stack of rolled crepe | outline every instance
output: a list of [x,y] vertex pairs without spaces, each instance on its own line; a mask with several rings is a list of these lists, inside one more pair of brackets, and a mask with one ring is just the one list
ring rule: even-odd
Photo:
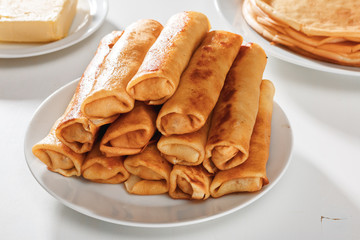
[[100,42],[95,55],[83,74],[75,92],[70,102],[63,115],[56,121],[49,134],[32,148],[34,155],[38,157],[41,161],[45,163],[51,171],[57,172],[65,176],[80,176],[82,164],[85,157],[85,153],[91,150],[99,131],[100,126],[91,121],[80,112],[80,107],[84,98],[89,94],[92,85],[99,73],[105,59],[110,52],[112,48],[121,36],[123,32],[115,31],[105,36]]
[[233,33],[218,30],[207,33],[204,40],[196,50],[190,60],[187,67],[181,76],[180,83],[174,95],[167,101],[163,105],[158,115],[156,123],[158,129],[162,134],[157,146],[164,158],[174,165],[171,175],[170,188],[169,195],[174,198],[205,199],[209,197],[209,185],[210,181],[203,168],[202,163],[205,158],[205,149],[211,118],[211,113],[215,106],[225,81],[226,76],[241,46],[243,40],[241,36]]
[[279,44],[301,54],[317,59],[344,65],[355,66],[360,66],[360,1],[338,0],[329,1],[325,0],[274,0],[270,1],[262,0],[244,0],[243,9],[243,15],[250,26],[256,31],[274,44]]
[[[99,183],[124,184],[126,190],[131,194],[148,195],[168,193],[171,198],[201,200],[238,191],[254,191],[253,188],[237,186],[238,179],[229,184],[223,176],[228,171],[236,171],[233,177],[250,179],[254,178],[259,190],[267,181],[265,168],[269,149],[268,139],[271,120],[271,107],[262,110],[261,102],[268,106],[272,105],[272,95],[261,101],[264,89],[262,78],[266,63],[266,55],[262,48],[256,44],[243,44],[243,38],[237,34],[220,30],[209,31],[210,25],[205,15],[195,12],[183,12],[172,16],[163,29],[160,23],[153,20],[140,20],[131,25],[122,32],[115,31],[103,38],[94,57],[81,78],[76,91],[64,114],[56,121],[48,136],[33,147],[34,154],[47,165],[49,169],[67,176],[81,176],[87,180]],[[251,153],[262,146],[261,156]],[[264,119],[265,127],[261,124],[256,124],[256,119]],[[228,185],[234,186],[235,190],[229,190]],[[212,178],[216,179],[217,185],[213,184]],[[266,112],[266,119],[260,112]]]
[[91,90],[81,104],[81,112],[88,118],[93,121],[102,121],[112,119],[111,123],[119,114],[129,112],[134,106],[135,100],[126,92],[126,87],[131,78],[136,74],[146,54],[159,35],[163,28],[161,24],[154,20],[143,19],[136,22],[127,27],[120,39],[116,42],[111,51],[104,61],[101,69],[98,75],[91,85]]
[[[154,20],[148,19],[143,19],[132,24],[122,32],[115,31],[105,36],[101,41],[93,58],[80,79],[77,89],[64,113],[55,123],[48,136],[33,147],[33,153],[48,166],[50,170],[60,173],[66,176],[81,175],[82,162],[87,155],[98,156],[98,152],[94,154],[90,152],[94,150],[94,143],[98,138],[98,134],[101,126],[110,124],[116,120],[121,112],[130,112],[134,107],[135,100],[126,93],[125,88],[128,81],[137,71],[150,46],[154,43],[163,28],[161,24]],[[109,129],[110,133],[106,135],[110,142],[114,142],[114,147],[129,149],[142,148],[147,144],[143,142],[132,141],[131,138],[137,138],[137,132],[133,128],[127,129],[123,128],[120,134],[116,126]],[[145,129],[146,134],[141,136],[150,139],[154,131],[156,114],[149,112],[153,110],[138,109],[142,107],[137,107],[136,112],[143,116],[151,115],[151,126]],[[98,178],[92,174],[87,178],[101,182],[106,182],[103,178]],[[128,142],[120,144],[118,140],[121,136],[128,138]],[[117,157],[126,154],[109,154],[105,157]],[[124,115],[120,121],[126,121],[130,116]],[[96,157],[97,162],[102,162],[101,157]],[[91,106],[91,112],[87,111],[87,106]],[[87,160],[85,167],[90,164]],[[142,126],[150,123],[146,122]],[[88,168],[87,173],[91,173]]]

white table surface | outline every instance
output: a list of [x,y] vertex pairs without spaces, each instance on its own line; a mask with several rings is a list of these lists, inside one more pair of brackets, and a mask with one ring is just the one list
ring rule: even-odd
[[294,135],[294,146],[291,164],[282,179],[272,190],[259,200],[239,211],[217,219],[189,226],[166,228],[142,228],[117,225],[101,221],[81,214],[63,205],[45,191],[32,176],[26,164],[23,152],[23,144],[26,128],[35,110],[46,97],[63,85],[80,76],[92,57],[100,38],[112,30],[121,29],[140,18],[152,18],[164,23],[171,15],[184,10],[194,10],[203,12],[208,16],[214,29],[232,30],[216,9],[213,1],[199,0],[166,1],[157,0],[127,1],[111,0],[107,19],[102,27],[89,38],[69,48],[53,53],[36,57],[17,59],[0,59],[0,150],[1,154],[0,181],[0,239],[117,239],[295,239],[360,239],[360,189],[359,185],[360,155],[360,77],[343,76],[304,68],[269,57],[264,77],[273,81],[276,87],[275,99],[285,111],[291,123]]

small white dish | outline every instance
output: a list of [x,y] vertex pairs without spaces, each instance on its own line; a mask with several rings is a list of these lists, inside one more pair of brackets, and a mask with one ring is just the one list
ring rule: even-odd
[[312,69],[333,73],[348,75],[353,76],[360,76],[360,67],[343,66],[341,65],[329,63],[308,58],[276,45],[271,45],[271,43],[251,28],[247,23],[243,16],[242,11],[243,0],[215,0],[215,5],[219,13],[223,16],[230,26],[230,27],[243,36],[245,41],[250,42],[255,42],[263,47],[267,54],[287,62]]
[[40,185],[53,196],[66,206],[91,217],[117,224],[144,227],[169,227],[187,225],[202,222],[220,217],[241,209],[254,202],[271,190],[285,172],[289,164],[292,147],[292,131],[288,120],[285,114],[278,104],[274,103],[270,152],[267,168],[267,173],[270,183],[257,193],[238,193],[229,195],[216,199],[211,198],[204,201],[173,200],[167,194],[152,196],[129,195],[122,184],[115,185],[94,183],[80,178],[72,177],[68,178],[48,170],[46,166],[32,154],[32,146],[47,135],[54,122],[62,115],[74,93],[79,80],[79,78],[61,88],[48,97],[37,109],[28,127],[25,138],[24,147],[25,155],[28,166],[33,175]]
[[36,56],[54,52],[71,46],[83,40],[88,37],[98,29],[103,23],[105,21],[108,10],[108,0],[78,0],[77,11],[71,27],[67,36],[60,40],[48,43],[10,43],[0,42],[0,58],[18,58]]

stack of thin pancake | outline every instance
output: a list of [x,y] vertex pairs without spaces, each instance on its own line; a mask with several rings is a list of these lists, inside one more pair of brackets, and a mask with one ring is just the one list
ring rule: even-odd
[[360,66],[360,1],[348,0],[276,0],[244,0],[243,7],[243,15],[248,24],[256,31],[274,44],[279,44],[306,56],[320,60],[350,66]]
[[271,82],[262,78],[267,59],[264,50],[256,44],[243,44],[242,36],[227,31],[215,30],[210,31],[210,25],[206,16],[197,12],[182,12],[171,17],[164,27],[155,20],[143,19],[132,24],[122,32],[114,31],[103,38],[98,47],[97,52],[85,71],[65,112],[56,122],[47,136],[33,147],[33,153],[53,171],[66,176],[81,176],[88,180],[101,183],[124,184],[128,193],[144,195],[168,193],[173,199],[206,199],[211,196],[217,197],[234,192],[250,192],[260,190],[268,181],[266,174],[266,165],[269,153],[272,109],[274,88]]

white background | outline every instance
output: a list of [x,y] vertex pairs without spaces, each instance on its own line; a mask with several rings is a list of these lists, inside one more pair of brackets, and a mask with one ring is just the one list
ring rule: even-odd
[[80,76],[91,59],[102,36],[115,29],[122,29],[140,18],[153,18],[164,24],[171,15],[184,10],[193,10],[202,12],[208,16],[213,28],[232,31],[231,27],[217,11],[213,1],[205,0],[160,1],[148,0],[127,1],[111,0],[107,19],[102,27],[89,38],[73,46],[58,52],[36,57],[17,59],[0,59],[0,193],[0,229],[1,239],[138,239],[313,239],[360,239],[360,192],[359,181],[360,159],[360,78],[322,72],[301,67],[269,57],[264,77],[273,81],[276,87],[275,99],[285,111],[293,128],[294,138],[294,146],[291,164],[282,179],[272,190],[259,200],[247,207],[229,215],[203,223],[182,227],[153,229],[122,226],[104,222],[83,215],[64,206],[46,192],[34,179],[27,167],[23,152],[23,144],[26,128],[35,110],[44,99],[58,88]]

